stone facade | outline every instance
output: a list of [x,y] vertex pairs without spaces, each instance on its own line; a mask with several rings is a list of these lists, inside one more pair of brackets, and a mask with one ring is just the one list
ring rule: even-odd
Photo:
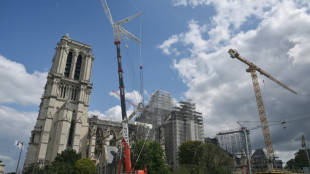
[[67,33],[56,46],[52,66],[48,75],[44,93],[41,99],[40,109],[34,129],[32,130],[24,165],[26,167],[30,164],[35,163],[40,166],[49,165],[53,161],[57,154],[66,149],[73,149],[81,153],[83,158],[89,156],[91,150],[88,135],[89,125],[87,120],[88,116],[89,97],[91,92],[92,86],[90,82],[92,65],[94,58],[92,52],[91,46],[70,39]]
[[[97,166],[98,174],[104,174],[117,173],[118,168],[119,160],[122,155],[119,150],[122,145],[121,139],[122,141],[122,122],[120,121],[106,120],[100,119],[96,116],[92,115],[88,120],[90,128],[91,139],[92,143],[91,152],[94,160]],[[141,127],[135,125],[129,124],[129,141],[131,145],[137,140],[136,133]]]

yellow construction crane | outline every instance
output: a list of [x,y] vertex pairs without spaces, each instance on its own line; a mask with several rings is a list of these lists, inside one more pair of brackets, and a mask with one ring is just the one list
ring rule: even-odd
[[251,62],[241,57],[237,51],[233,49],[229,49],[228,53],[230,54],[231,58],[236,58],[240,60],[242,62],[248,65],[249,67],[246,71],[251,73],[252,80],[258,109],[263,134],[266,148],[268,161],[267,162],[268,170],[273,170],[273,162],[275,157],[271,141],[270,133],[263,103],[262,97],[258,80],[256,71],[260,72],[263,75],[267,77],[288,90],[295,94],[297,94],[297,92],[296,92],[284,84],[279,81],[263,70]]

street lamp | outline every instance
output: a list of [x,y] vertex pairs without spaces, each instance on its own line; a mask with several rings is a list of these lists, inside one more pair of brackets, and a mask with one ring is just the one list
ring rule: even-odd
[[20,143],[21,144],[21,148],[18,161],[16,169],[16,174],[17,174],[19,166],[19,164],[22,152],[23,146],[23,142],[19,141],[17,143],[17,147]]

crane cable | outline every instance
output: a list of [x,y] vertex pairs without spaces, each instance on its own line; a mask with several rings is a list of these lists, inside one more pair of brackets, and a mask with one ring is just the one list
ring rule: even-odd
[[[140,50],[139,54],[140,58],[140,68],[139,66],[140,70],[140,91],[142,107],[144,107],[144,103],[143,86],[143,73],[142,56],[142,46],[141,41],[139,44]],[[146,142],[149,135],[150,129],[148,129],[148,131],[146,137],[145,136],[144,142],[138,156],[134,166],[131,171],[132,173],[135,168],[139,159],[144,148]],[[142,40],[142,15],[140,18],[140,40]],[[131,3],[138,12],[140,12],[136,6],[134,5],[132,1],[130,1]],[[127,47],[126,49],[126,53],[128,53],[127,51]]]
[[[294,119],[288,120],[284,120],[286,119],[279,121],[267,121],[269,122],[273,122],[275,123],[269,124],[268,125],[268,126],[272,126],[277,125],[284,124],[300,120],[310,118],[310,115],[306,116]],[[258,125],[254,127],[249,129],[250,130],[252,130],[262,127],[262,125]],[[240,122],[261,122],[259,121],[237,121]]]
[[[141,101],[143,109],[144,107],[144,96],[143,81],[143,72],[142,57],[142,44],[140,43],[139,42],[140,46],[140,89]],[[142,15],[140,18],[140,38],[142,41]]]
[[[140,92],[140,96],[137,96],[134,92],[135,102],[136,104],[140,102],[141,102],[143,107],[144,107],[144,102],[143,77],[143,73],[142,56],[142,45],[140,41],[139,46],[139,60],[140,66],[139,64],[140,74],[140,90],[137,90]],[[127,67],[128,66],[130,70],[130,74],[132,78],[131,81],[133,90],[138,88],[139,81],[135,78],[135,70],[133,62],[130,58],[128,50],[128,46],[124,37],[123,39],[125,42],[125,49],[127,56],[129,60],[129,63],[127,63]],[[141,41],[142,39],[142,16],[140,16],[140,35],[139,37]],[[139,14],[141,12],[131,0],[130,2],[132,5],[136,10]]]
[[[140,70],[140,90],[141,100],[142,106],[144,109],[144,91],[143,87],[144,89],[143,84],[143,71],[142,56],[142,46],[141,42],[139,43],[140,49],[140,68],[139,66]],[[139,37],[142,42],[142,14],[140,17],[140,35]],[[134,8],[135,8],[137,12],[141,12],[132,1],[133,0],[130,0],[130,2]]]
[[143,150],[148,136],[151,129],[149,128],[146,136],[144,140],[144,142],[138,156],[134,165],[134,167],[133,167],[131,172],[133,172],[133,171],[135,168],[138,161]]
[[[133,61],[130,55],[127,47],[128,47],[125,39],[124,38],[125,45],[124,50],[125,48],[126,56],[128,57],[128,61],[126,61],[129,71],[129,75],[132,77],[130,79],[133,91],[136,90],[134,89],[138,89],[138,83],[135,73],[136,75],[136,71],[135,70]],[[135,93],[133,92],[134,96],[135,104],[139,103],[137,101],[137,97]]]

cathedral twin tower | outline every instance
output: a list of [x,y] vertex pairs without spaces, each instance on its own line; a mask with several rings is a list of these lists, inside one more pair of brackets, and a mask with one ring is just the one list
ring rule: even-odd
[[90,81],[92,65],[94,58],[92,52],[91,46],[70,39],[67,33],[57,45],[55,49],[55,55],[53,59],[52,67],[48,75],[44,93],[41,99],[40,108],[36,124],[31,132],[30,140],[28,145],[28,149],[24,166],[26,167],[33,163],[36,163],[40,166],[50,165],[58,153],[60,153],[66,149],[73,149],[77,152],[81,153],[83,157],[91,157],[91,148],[87,137],[89,126],[87,121],[88,115],[89,98],[92,87]]

